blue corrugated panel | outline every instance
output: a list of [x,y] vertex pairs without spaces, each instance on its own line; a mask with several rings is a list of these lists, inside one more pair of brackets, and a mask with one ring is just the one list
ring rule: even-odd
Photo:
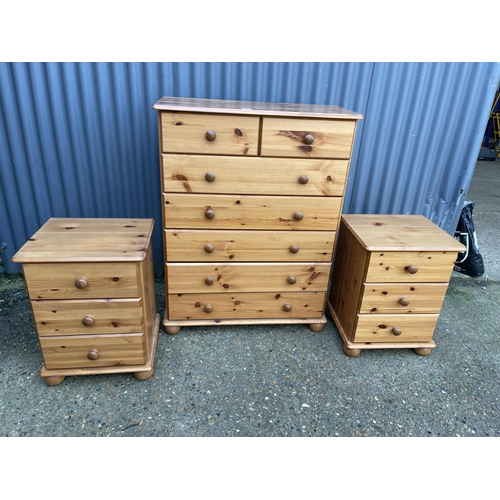
[[447,230],[458,217],[459,207],[468,188],[500,73],[497,63],[367,63],[290,62],[208,63],[0,63],[0,243],[4,265],[9,273],[21,270],[9,260],[22,244],[51,216],[94,217],[151,217],[155,219],[154,252],[158,271],[162,269],[163,252],[162,248],[157,116],[151,106],[164,95],[280,102],[335,104],[363,114],[367,118],[359,123],[344,207],[345,212],[423,213]]
[[343,208],[351,213],[423,214],[444,229],[453,233],[466,195],[477,159],[493,98],[500,76],[500,66],[496,63],[376,63],[365,120],[360,153],[356,165],[349,198]]

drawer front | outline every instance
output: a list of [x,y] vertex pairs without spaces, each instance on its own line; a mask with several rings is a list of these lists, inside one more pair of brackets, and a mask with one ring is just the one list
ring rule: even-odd
[[253,319],[290,318],[321,318],[323,314],[325,293],[319,292],[306,292],[302,293],[246,293],[224,294],[220,293],[212,294],[168,294],[168,320],[206,320],[229,319]]
[[140,365],[147,362],[147,354],[144,345],[142,333],[121,335],[94,335],[59,337],[40,337],[40,343],[46,369],[87,368],[94,367]]
[[376,343],[383,342],[426,342],[431,341],[439,316],[438,314],[409,314],[393,315],[386,314],[382,315],[358,315],[357,327],[355,333],[354,342],[361,342]]
[[285,263],[239,264],[215,263],[217,264],[167,264],[167,274],[169,293],[209,293],[260,292],[327,291],[330,270],[330,264],[320,263],[303,263],[299,264]]
[[361,305],[359,311],[362,314],[386,314],[409,313],[439,313],[448,287],[448,283],[425,284],[416,283],[408,284],[385,284],[375,283],[373,284],[365,284],[363,287]]
[[176,112],[161,112],[161,131],[162,151],[173,153],[188,153],[256,156],[258,152],[259,124],[259,116],[250,116],[188,113]]
[[165,224],[166,229],[185,228],[212,229],[237,229],[308,230],[337,230],[341,207],[342,197],[301,197],[271,196],[204,195],[192,194],[188,196],[175,193],[163,193]]
[[123,299],[97,300],[47,300],[31,302],[38,333],[41,336],[51,336],[111,333],[133,333],[143,331],[142,305],[140,299]]
[[456,259],[456,252],[416,252],[412,251],[406,252],[371,252],[369,265],[365,282],[444,282],[448,283],[453,269],[453,265]]
[[137,269],[135,264],[108,262],[110,263],[74,263],[46,264],[23,264],[23,270],[31,300],[46,299],[74,299],[126,297],[139,297],[139,283],[137,277]]
[[346,159],[350,158],[356,124],[355,120],[335,120],[301,119],[264,117],[263,121],[262,144],[261,156],[270,156],[310,158],[329,158]]
[[168,155],[162,154],[163,180],[163,191],[183,193],[258,194],[312,196],[343,196],[348,166],[348,160],[312,160],[273,158],[251,158],[212,156]]
[[331,262],[336,232],[310,231],[237,231],[165,230],[166,257],[168,262],[240,262],[244,261],[253,262],[277,261],[282,262]]

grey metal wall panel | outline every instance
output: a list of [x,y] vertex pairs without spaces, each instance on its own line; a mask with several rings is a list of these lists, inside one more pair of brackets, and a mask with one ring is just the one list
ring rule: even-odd
[[22,244],[51,216],[98,217],[151,217],[155,219],[154,248],[156,268],[161,269],[163,259],[159,173],[157,117],[152,105],[163,95],[283,102],[334,104],[365,114],[365,119],[359,123],[343,212],[423,213],[446,229],[452,226],[468,187],[500,73],[497,63],[365,63],[302,62],[180,63],[0,63],[0,245],[4,266],[9,273],[21,270],[9,260]]

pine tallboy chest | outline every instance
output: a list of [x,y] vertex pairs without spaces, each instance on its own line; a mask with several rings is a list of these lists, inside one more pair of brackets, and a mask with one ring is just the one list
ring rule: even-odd
[[364,116],[335,106],[269,103],[164,97],[152,106],[158,113],[165,268],[166,310],[163,324],[167,333],[176,334],[185,325],[303,323],[320,332],[326,322],[324,312],[333,254],[357,123]]

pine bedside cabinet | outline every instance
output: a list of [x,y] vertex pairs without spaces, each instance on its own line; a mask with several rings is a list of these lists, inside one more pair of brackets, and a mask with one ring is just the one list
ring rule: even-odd
[[201,325],[305,323],[314,331],[321,331],[327,321],[324,312],[334,246],[357,123],[363,116],[336,106],[250,102],[164,97],[152,107],[158,112],[165,262],[166,311],[163,325],[167,333],[176,334],[183,325]]
[[458,252],[464,251],[465,247],[454,238],[422,215],[359,215],[351,214],[341,216],[338,240],[328,307],[343,340],[344,354],[357,357],[362,349],[393,348],[411,348],[421,356],[428,355],[436,345],[432,339]]
[[120,219],[50,218],[11,259],[22,265],[44,363],[39,374],[49,386],[60,384],[66,376],[132,372],[138,380],[148,380],[152,375],[160,318],[156,310],[151,238],[154,221],[150,219]]

